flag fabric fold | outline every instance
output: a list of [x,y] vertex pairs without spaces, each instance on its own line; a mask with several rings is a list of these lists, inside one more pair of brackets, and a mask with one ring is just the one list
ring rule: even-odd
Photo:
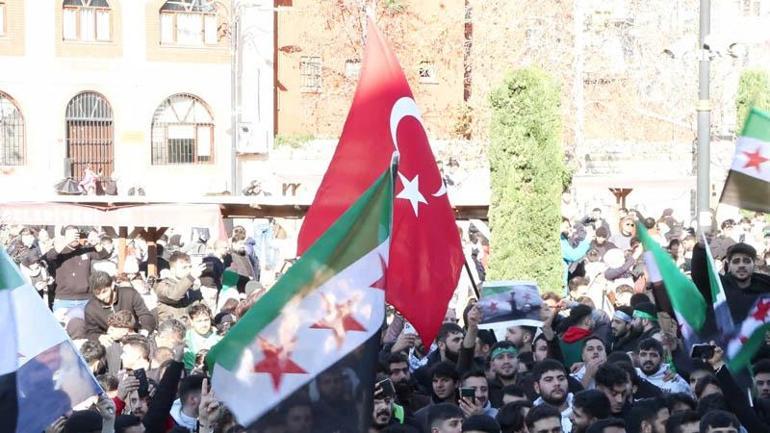
[[763,212],[770,212],[770,113],[764,112],[752,107],[748,115],[741,133],[736,142],[734,158],[726,179],[720,200],[721,203],[725,203],[745,209]]
[[705,252],[706,250],[709,276],[709,282],[713,308],[717,328],[721,336],[729,336],[734,332],[735,326],[727,301],[725,292],[721,280],[720,276],[715,266],[715,262],[705,235],[706,234],[702,234]]
[[24,281],[18,269],[4,250],[0,248],[0,316],[5,321],[0,330],[0,343],[3,349],[0,353],[0,416],[3,420],[0,432],[39,433],[55,420],[89,398],[103,392],[66,333],[33,287]]
[[337,148],[302,225],[298,239],[298,253],[303,254],[361,194],[389,164],[393,150],[400,153],[394,208],[394,220],[390,255],[392,260],[388,269],[386,301],[394,306],[416,329],[427,345],[433,341],[443,321],[450,300],[457,285],[464,259],[453,211],[448,199],[447,191],[428,141],[419,110],[397,58],[374,23],[369,19],[364,57],[359,82]]
[[[360,373],[348,363],[345,369],[349,383],[367,383],[372,380],[376,357],[379,331],[384,319],[384,299],[389,258],[393,204],[393,173],[388,169],[303,255],[274,286],[248,312],[208,354],[207,362],[213,374],[212,385],[217,395],[229,408],[241,424],[247,426],[255,423],[277,406],[297,393],[301,394],[322,375],[340,373],[335,365],[364,346],[371,347],[373,359],[368,362],[360,361],[358,366],[369,372]],[[365,416],[353,417],[358,405],[354,399],[347,420],[338,420],[342,424],[351,419],[367,420]],[[333,421],[330,416],[324,416],[325,423]],[[353,431],[364,431],[358,425]]]
[[637,235],[647,253],[645,259],[652,262],[647,266],[656,268],[664,285],[679,324],[683,326],[682,332],[686,340],[692,337],[693,332],[697,333],[702,329],[706,319],[706,303],[693,281],[681,272],[672,258],[657,242],[650,237],[641,220],[636,223]]
[[741,324],[738,334],[729,341],[727,348],[727,354],[729,359],[728,366],[732,372],[738,372],[750,365],[752,357],[756,354],[764,341],[766,333],[770,331],[770,296],[764,296],[757,299],[757,300],[747,316]]

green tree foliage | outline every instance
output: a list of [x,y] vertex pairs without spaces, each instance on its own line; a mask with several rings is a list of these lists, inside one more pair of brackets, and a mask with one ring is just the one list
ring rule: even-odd
[[766,70],[747,70],[741,73],[736,100],[737,116],[737,121],[736,125],[739,134],[742,128],[749,111],[751,107],[756,107],[765,111],[770,111],[770,76]]
[[559,115],[560,89],[554,80],[541,69],[529,68],[510,72],[501,86],[493,91],[490,97],[492,109],[491,140],[489,154],[492,193],[489,215],[492,234],[489,279],[526,279],[536,281],[543,290],[558,290],[562,287],[563,269],[559,238],[561,194],[570,177],[564,163],[564,154],[561,143],[561,120]]

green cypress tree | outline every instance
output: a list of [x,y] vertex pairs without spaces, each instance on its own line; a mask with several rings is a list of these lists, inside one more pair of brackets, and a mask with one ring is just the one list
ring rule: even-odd
[[747,70],[742,72],[739,82],[736,100],[737,115],[736,124],[736,133],[739,135],[751,106],[767,111],[770,110],[770,77],[767,71],[763,70]]
[[559,290],[562,286],[563,268],[559,237],[560,221],[560,199],[566,183],[571,180],[565,165],[561,142],[560,87],[543,71],[535,67],[511,72],[500,86],[489,95],[492,109],[491,140],[489,154],[492,193],[489,214],[492,236],[488,279],[524,279],[536,281],[543,290]]

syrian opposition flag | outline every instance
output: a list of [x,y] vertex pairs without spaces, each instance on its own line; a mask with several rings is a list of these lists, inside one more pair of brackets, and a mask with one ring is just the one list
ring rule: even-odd
[[693,342],[694,334],[702,330],[706,317],[706,305],[703,297],[692,280],[681,272],[672,258],[657,242],[650,237],[642,222],[638,221],[636,225],[637,235],[646,252],[645,257],[646,265],[651,275],[659,275],[663,283],[675,313],[677,322],[682,326],[681,330],[686,342]]
[[738,335],[731,339],[727,348],[727,353],[730,360],[728,364],[731,371],[736,372],[750,365],[752,357],[756,354],[763,342],[766,334],[770,329],[770,297],[766,296],[757,299],[754,305],[742,323]]
[[24,281],[18,269],[4,249],[0,249],[0,317],[3,321],[0,331],[0,417],[0,433],[39,433],[58,418],[89,397],[103,392],[63,329],[33,287]]
[[741,134],[736,143],[734,158],[725,183],[720,202],[736,206],[745,209],[763,212],[770,212],[770,113],[765,112],[752,108],[747,118]]
[[707,257],[710,289],[713,302],[713,308],[716,321],[716,325],[720,335],[727,336],[731,335],[734,331],[735,325],[728,305],[726,299],[726,295],[719,275],[714,264],[714,260],[708,243],[704,234],[702,234],[703,240]]
[[400,158],[394,209],[394,217],[386,298],[416,329],[427,346],[434,339],[446,313],[447,306],[457,285],[464,259],[453,211],[423,126],[421,116],[398,60],[373,22],[369,20],[364,58],[359,83],[335,153],[303,223],[298,238],[298,254],[303,254],[389,165],[392,151],[400,152]]
[[[347,383],[370,384],[373,379],[379,340],[379,332],[384,320],[384,293],[389,258],[393,203],[393,171],[387,170],[302,256],[274,286],[248,312],[208,354],[207,362],[213,374],[212,383],[215,394],[229,407],[241,425],[248,426],[295,393],[305,394],[316,377],[331,371],[347,370]],[[334,410],[364,421],[371,417],[371,410],[361,412],[358,397],[347,402],[349,410],[339,401]],[[319,416],[317,421],[329,420],[332,416]],[[350,431],[367,431],[358,425]],[[360,359],[368,354],[372,356],[369,362]],[[370,350],[358,350],[368,342]]]

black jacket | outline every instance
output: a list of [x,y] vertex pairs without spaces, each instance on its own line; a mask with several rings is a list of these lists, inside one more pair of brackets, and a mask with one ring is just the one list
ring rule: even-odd
[[106,305],[92,296],[85,308],[85,314],[86,332],[88,339],[97,340],[99,336],[106,333],[107,329],[107,319],[114,313],[121,311],[128,311],[132,312],[139,327],[146,330],[151,334],[154,330],[156,325],[154,316],[147,308],[141,296],[135,289],[126,287],[116,287],[117,294],[115,302],[111,305]]
[[[736,324],[742,322],[747,316],[749,311],[759,296],[763,295],[770,294],[770,276],[754,272],[751,278],[751,286],[745,289],[739,289],[737,282],[730,274],[720,276],[732,317]],[[691,275],[694,282],[704,297],[707,305],[713,304],[709,282],[707,259],[706,252],[700,244],[696,244],[693,250]],[[706,309],[710,314],[714,314],[712,309]]]
[[146,414],[142,421],[146,429],[146,433],[165,433],[166,425],[167,420],[174,401],[176,398],[178,386],[184,369],[184,364],[180,362],[171,361],[166,369],[164,374],[159,383],[154,396],[151,400]]
[[92,260],[99,260],[107,258],[110,254],[106,249],[98,252],[92,247],[84,247],[79,245],[74,248],[67,246],[59,253],[53,248],[46,255],[46,259],[51,267],[55,270],[55,277],[56,287],[55,298],[65,300],[87,300],[90,295],[88,281],[90,274]]

